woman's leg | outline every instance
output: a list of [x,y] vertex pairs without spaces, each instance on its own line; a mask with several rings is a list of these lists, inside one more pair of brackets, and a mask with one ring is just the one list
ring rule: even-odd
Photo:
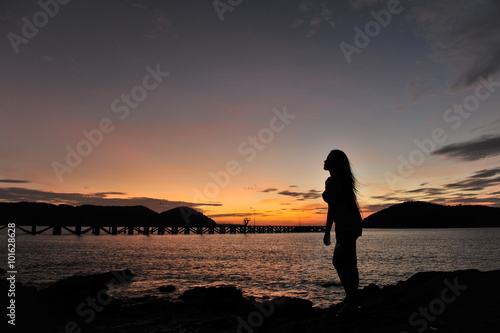
[[344,244],[337,241],[335,245],[334,253],[333,256],[332,263],[337,272],[338,275],[344,288],[348,282],[347,279],[347,270],[345,254],[344,248]]
[[346,248],[347,256],[346,264],[347,276],[346,295],[349,295],[349,299],[352,305],[357,307],[357,301],[358,301],[357,297],[359,284],[359,274],[357,266],[356,243],[355,239],[348,243],[348,247]]
[[346,294],[346,301],[349,306],[353,307],[357,306],[357,296],[359,281],[359,273],[357,268],[356,245],[356,239],[352,240],[337,242],[334,252],[333,260],[333,264],[338,274]]

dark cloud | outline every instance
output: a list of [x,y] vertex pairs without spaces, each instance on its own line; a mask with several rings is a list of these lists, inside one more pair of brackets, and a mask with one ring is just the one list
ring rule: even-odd
[[409,199],[396,193],[386,193],[388,194],[373,196],[370,197],[373,199],[388,201],[403,202]]
[[334,12],[331,7],[328,1],[324,0],[300,0],[298,7],[300,14],[300,18],[294,19],[292,26],[295,27],[304,27],[307,31],[307,37],[311,37],[315,35],[318,31],[318,30],[324,26],[330,26],[331,28],[335,27],[335,23],[333,17]]
[[0,179],[0,183],[29,183],[29,181],[23,180],[7,179]]
[[453,158],[466,161],[473,161],[493,156],[500,155],[500,135],[494,136],[486,135],[467,142],[451,144],[443,147],[432,152],[432,155],[442,155]]
[[430,51],[429,58],[437,62],[448,64],[452,70],[459,69],[461,72],[455,74],[456,76],[450,86],[451,91],[459,91],[470,87],[477,82],[479,77],[485,78],[498,72],[500,68],[500,19],[500,3],[496,0],[480,0],[476,1],[464,0],[443,0],[439,1],[426,1],[415,3],[410,10],[408,17],[416,22],[421,34],[430,45]]
[[411,194],[415,194],[430,195],[434,196],[435,195],[440,195],[444,193],[444,189],[440,188],[435,188],[427,187],[425,188],[419,188],[417,189],[404,191],[404,193]]
[[[217,214],[210,214],[210,218],[230,217],[235,217],[241,218],[254,216],[252,212],[248,212],[246,213],[235,213]],[[256,215],[258,215],[257,213]]]
[[487,196],[467,195],[458,195],[451,197],[446,200],[446,204],[463,204],[461,203],[470,204],[482,204],[487,203],[485,202],[491,203],[492,206],[499,206],[500,204],[500,198],[496,196]]
[[383,204],[374,204],[361,207],[366,211],[377,211],[395,204],[407,201],[423,201],[446,205],[455,204],[485,204],[499,206],[500,202],[499,191],[491,193],[486,193],[488,189],[497,189],[500,184],[500,167],[493,168],[479,170],[460,180],[456,180],[452,182],[446,183],[440,187],[421,187],[430,184],[426,182],[421,184],[419,188],[402,191],[400,190],[382,195],[371,196],[372,199],[381,200]]
[[11,187],[9,188],[0,188],[0,200],[8,202],[18,202],[22,201],[37,202],[44,202],[57,204],[80,205],[86,204],[112,206],[129,206],[142,205],[156,211],[166,210],[181,206],[186,206],[199,209],[203,206],[221,206],[221,203],[209,203],[209,204],[180,201],[173,201],[155,198],[141,197],[119,198],[109,198],[108,195],[124,195],[127,193],[119,192],[103,192],[87,194],[77,193],[62,193],[42,191],[24,188]]
[[[278,194],[295,198],[297,200],[303,201],[304,200],[317,199],[321,197],[321,191],[312,189],[306,192],[301,192],[288,190],[280,190],[276,188],[265,188],[267,189],[259,190],[259,192],[267,193],[276,192]],[[290,185],[289,188],[298,188],[298,186],[296,185]]]
[[481,191],[489,187],[500,185],[500,176],[492,178],[475,178],[472,176],[467,179],[453,183],[446,184],[445,187],[451,189],[458,189],[462,191]]
[[122,192],[96,192],[98,193],[93,193],[92,196],[105,198],[106,197],[109,195],[126,195],[126,193]]
[[315,190],[310,190],[307,192],[297,192],[286,190],[284,190],[277,193],[279,194],[296,198],[298,200],[300,200],[317,199],[321,197],[321,191]]
[[485,169],[475,172],[475,174],[470,178],[487,178],[495,176],[499,174],[500,174],[500,167],[496,167],[498,168],[489,169]]
[[473,193],[483,191],[487,188],[499,185],[500,183],[500,167],[495,168],[478,170],[468,177],[466,178],[445,184],[440,188],[422,188],[405,191],[404,193],[425,195],[430,196],[434,196],[433,201],[445,200],[447,202],[456,202],[459,196],[462,201],[475,202],[477,198],[481,197],[481,193]]
[[273,188],[268,188],[261,191],[262,192],[267,193],[276,191],[279,189]]
[[[471,202],[475,202],[475,198],[481,197],[481,192],[490,187],[500,185],[500,167],[478,170],[468,177],[445,184],[441,188],[427,187],[404,191],[403,193],[410,194],[414,196],[411,200],[421,200],[425,198],[426,200],[450,202],[457,202],[458,198],[463,201]],[[375,198],[381,199],[384,196],[379,196]],[[432,199],[427,197],[432,196]]]

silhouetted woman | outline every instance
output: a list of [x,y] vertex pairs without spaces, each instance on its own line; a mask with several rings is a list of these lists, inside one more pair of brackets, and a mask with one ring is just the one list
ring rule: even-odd
[[327,246],[331,244],[330,235],[332,225],[335,221],[335,235],[336,243],[332,261],[346,293],[346,299],[342,302],[342,306],[337,313],[348,313],[356,310],[357,306],[357,294],[359,282],[359,275],[357,267],[356,244],[356,240],[362,233],[361,216],[356,196],[357,191],[355,178],[352,172],[350,163],[345,153],[340,150],[332,150],[328,156],[324,163],[324,169],[330,172],[330,176],[326,181],[323,196],[324,201],[328,203],[328,209],[324,242]]

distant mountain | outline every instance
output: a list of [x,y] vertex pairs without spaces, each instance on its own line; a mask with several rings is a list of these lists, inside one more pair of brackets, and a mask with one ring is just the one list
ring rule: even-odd
[[161,213],[158,215],[159,220],[163,226],[175,226],[186,225],[188,222],[190,226],[215,226],[217,225],[215,221],[194,209],[185,206],[181,206]]
[[144,206],[106,206],[84,205],[80,206],[60,205],[56,205],[47,203],[27,202],[21,202],[17,203],[0,203],[0,224],[5,224],[13,221],[19,225],[31,225],[48,226],[52,225],[69,226],[89,226],[93,225],[114,226],[187,226],[216,226],[215,221],[194,209],[187,207],[178,207],[164,212],[160,214]]
[[363,226],[366,228],[460,228],[483,227],[500,227],[500,208],[476,205],[470,205],[448,206],[424,202],[415,201],[413,202],[406,202],[389,207],[373,214],[363,220]]

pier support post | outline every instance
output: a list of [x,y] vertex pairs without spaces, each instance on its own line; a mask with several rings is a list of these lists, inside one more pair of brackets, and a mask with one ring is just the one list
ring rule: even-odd
[[98,226],[93,226],[92,229],[92,233],[95,235],[99,235],[100,233],[100,227]]
[[36,235],[36,229],[37,229],[36,225],[33,225],[31,229],[31,235]]
[[114,225],[111,229],[111,234],[113,235],[117,235],[117,227],[115,226]]
[[134,227],[130,226],[129,228],[128,226],[128,235],[133,235],[134,231]]
[[53,235],[61,235],[62,231],[62,230],[61,226],[54,226],[53,229]]
[[81,226],[75,226],[75,234],[77,235],[81,235]]

